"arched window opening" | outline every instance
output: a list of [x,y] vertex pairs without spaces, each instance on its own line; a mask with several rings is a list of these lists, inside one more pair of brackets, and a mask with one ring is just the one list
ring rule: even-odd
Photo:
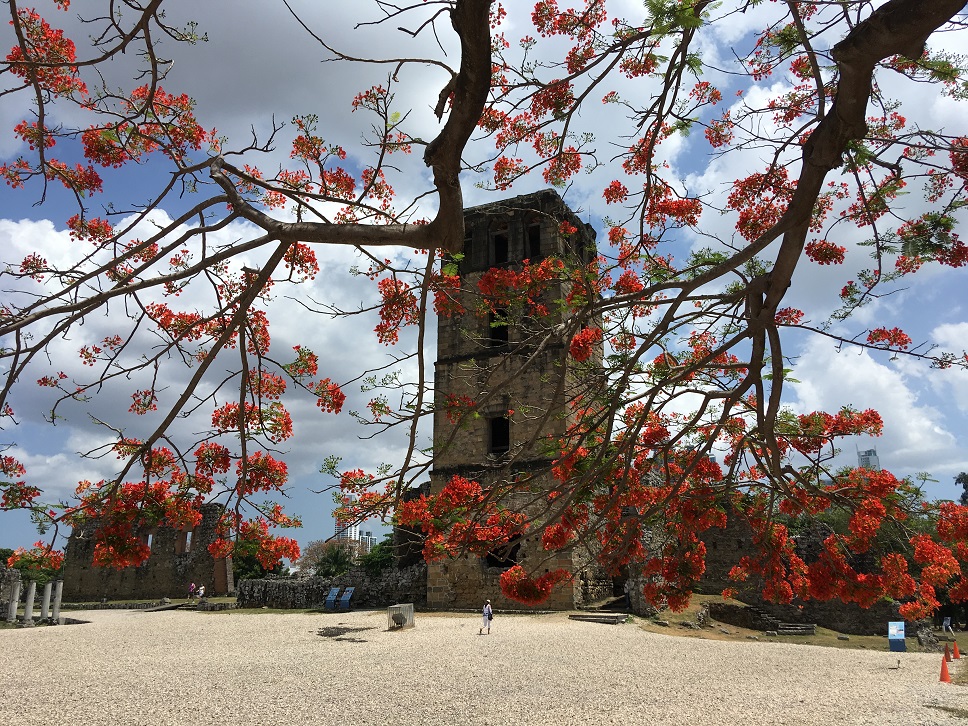
[[509,325],[507,321],[507,313],[506,309],[501,308],[489,314],[488,319],[488,330],[487,334],[489,345],[495,347],[506,345],[509,341]]
[[507,453],[510,449],[510,422],[506,415],[492,417],[488,419],[488,453],[494,455],[501,455]]
[[179,531],[175,544],[175,554],[178,555],[189,553],[191,549],[192,531],[188,530]]
[[509,259],[509,239],[508,228],[504,227],[492,233],[491,237],[492,247],[492,265],[498,265],[507,263]]
[[537,220],[529,224],[527,228],[527,240],[528,258],[533,262],[540,260],[543,256],[541,246],[541,224]]

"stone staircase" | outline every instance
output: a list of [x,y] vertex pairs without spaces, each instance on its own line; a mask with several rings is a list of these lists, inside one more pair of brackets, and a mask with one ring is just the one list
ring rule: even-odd
[[709,607],[711,617],[721,622],[755,630],[760,630],[770,635],[804,636],[816,634],[816,625],[804,623],[785,623],[757,607],[746,605],[741,606],[718,603],[710,603]]
[[616,596],[594,602],[588,604],[582,609],[587,612],[612,612],[616,613],[620,612],[625,613],[629,613],[627,602],[625,596]]
[[237,609],[238,605],[236,601],[226,602],[213,602],[205,600],[194,602],[184,603],[181,605],[182,609],[198,611],[221,611],[233,609]]
[[569,615],[569,619],[585,622],[591,622],[614,625],[625,622],[629,612],[625,596],[609,598],[588,604],[583,608],[583,612]]
[[781,622],[776,629],[778,635],[808,636],[816,634],[816,624],[786,623]]
[[760,624],[758,628],[769,633],[774,632],[778,635],[795,636],[807,636],[816,634],[816,624],[798,623],[785,623],[757,608],[753,606],[748,606],[748,608]]
[[570,614],[568,619],[584,622],[591,622],[612,625],[620,624],[625,622],[628,616],[623,613],[589,612],[584,613]]

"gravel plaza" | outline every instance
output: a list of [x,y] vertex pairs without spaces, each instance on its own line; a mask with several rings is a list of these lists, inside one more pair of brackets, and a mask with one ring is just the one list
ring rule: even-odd
[[415,629],[388,632],[386,610],[340,613],[97,611],[70,614],[88,624],[0,630],[0,722],[9,726],[222,724],[262,726],[277,724],[558,724],[783,725],[810,724],[905,726],[963,723],[947,709],[968,709],[968,689],[939,682],[939,655],[885,651],[836,649],[771,642],[721,642],[652,634],[630,623],[615,626],[569,620],[566,615],[496,615],[491,636],[478,636],[479,615],[417,613]]

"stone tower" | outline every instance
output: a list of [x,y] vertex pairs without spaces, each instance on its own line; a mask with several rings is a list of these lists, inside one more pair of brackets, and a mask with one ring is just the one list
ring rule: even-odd
[[[571,212],[555,191],[550,189],[465,210],[465,237],[463,257],[458,260],[463,315],[439,318],[435,387],[434,458],[430,490],[437,494],[454,475],[477,481],[487,490],[498,491],[504,482],[529,477],[528,494],[515,494],[501,501],[504,506],[539,518],[547,499],[541,492],[551,487],[550,465],[557,453],[549,442],[566,431],[570,418],[567,404],[581,380],[580,368],[568,354],[569,334],[563,332],[567,322],[555,303],[567,296],[567,282],[555,281],[541,298],[550,314],[537,319],[517,310],[486,310],[478,283],[485,272],[494,267],[520,271],[524,259],[533,263],[555,256],[570,266],[589,262],[597,255],[594,230]],[[560,567],[577,574],[572,583],[560,586],[541,608],[572,609],[588,600],[610,594],[610,583],[591,576],[578,552],[549,553],[541,548],[541,526],[535,527],[529,535],[481,558],[472,553],[428,565],[428,606],[434,608],[479,608],[488,597],[497,609],[524,607],[502,598],[498,577],[516,563],[537,574]],[[474,401],[476,416],[464,418],[458,427],[448,415],[448,401]],[[562,225],[575,231],[563,235]]]

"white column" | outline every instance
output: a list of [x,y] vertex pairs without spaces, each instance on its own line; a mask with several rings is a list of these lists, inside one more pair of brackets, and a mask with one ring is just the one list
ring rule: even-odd
[[33,626],[33,613],[34,601],[36,594],[36,581],[31,580],[28,582],[27,595],[25,605],[25,611],[23,625],[26,626]]
[[10,589],[8,608],[7,622],[12,623],[16,622],[20,596],[21,584],[19,577],[12,581]]
[[44,586],[41,604],[41,620],[46,621],[49,617],[49,610],[52,588],[52,584],[49,580]]
[[52,619],[55,624],[59,624],[60,612],[62,598],[63,580],[57,580],[56,583],[54,595],[54,601]]

